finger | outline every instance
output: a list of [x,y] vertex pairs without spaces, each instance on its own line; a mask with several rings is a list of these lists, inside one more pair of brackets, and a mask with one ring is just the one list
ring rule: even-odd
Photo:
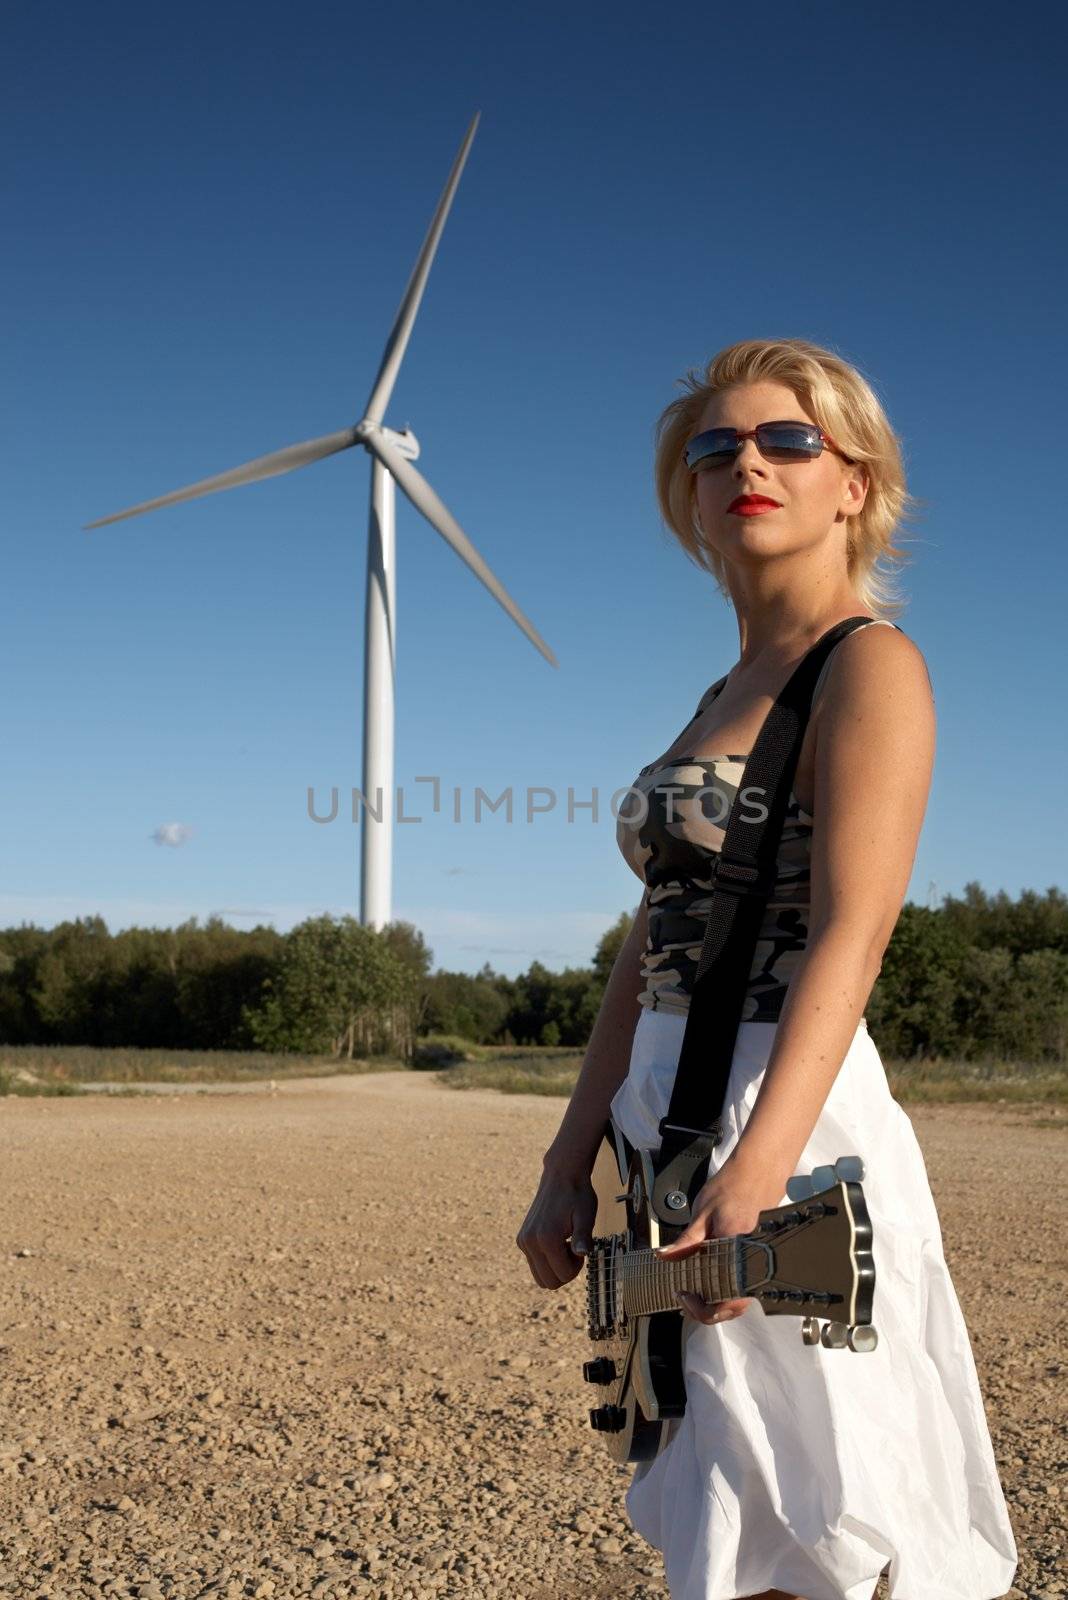
[[750,1299],[715,1302],[708,1302],[692,1293],[680,1291],[677,1296],[687,1315],[707,1326],[733,1320],[744,1314],[748,1306],[752,1303]]
[[541,1241],[534,1245],[532,1253],[536,1260],[539,1270],[539,1280],[544,1288],[556,1289],[571,1281],[581,1269],[581,1259],[576,1257],[563,1240],[554,1239],[550,1241]]
[[525,1255],[532,1275],[538,1286],[544,1288],[555,1288],[561,1286],[553,1278],[541,1249],[532,1239],[519,1237],[515,1242]]
[[674,1256],[682,1253],[691,1252],[707,1242],[710,1236],[700,1227],[696,1224],[691,1224],[679,1237],[669,1244],[664,1244],[656,1248],[654,1254],[661,1256]]
[[530,1258],[532,1271],[536,1281],[541,1288],[552,1290],[561,1287],[564,1281],[554,1269],[543,1249],[531,1250]]
[[717,1320],[730,1320],[744,1314],[752,1302],[748,1299],[743,1300],[735,1299],[734,1300],[714,1302],[702,1302],[719,1315]]
[[551,1242],[543,1246],[543,1254],[551,1271],[559,1281],[554,1287],[572,1280],[581,1269],[584,1259],[572,1252],[568,1243],[564,1239],[554,1238]]
[[532,1253],[527,1256],[532,1275],[537,1285],[544,1289],[555,1289],[561,1287],[561,1283],[548,1267],[543,1258]]
[[579,1205],[574,1208],[571,1218],[571,1235],[567,1246],[572,1253],[584,1259],[592,1250],[592,1236],[595,1223],[595,1206]]
[[693,1320],[706,1325],[723,1320],[720,1314],[721,1307],[705,1301],[700,1297],[687,1292],[680,1292],[677,1296],[680,1303],[680,1307],[684,1314]]

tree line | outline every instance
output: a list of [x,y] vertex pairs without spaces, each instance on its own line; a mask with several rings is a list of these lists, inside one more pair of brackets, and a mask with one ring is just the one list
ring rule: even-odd
[[[311,917],[284,934],[262,925],[246,932],[217,919],[191,920],[173,929],[133,928],[112,934],[100,916],[73,920],[47,930],[31,924],[0,930],[0,1044],[71,1044],[110,1047],[289,1051],[348,1059],[386,1053],[410,1061],[421,1038],[445,1034],[476,1043],[584,1048],[632,917],[624,912],[599,940],[589,966],[552,971],[537,961],[515,979],[494,971],[488,962],[476,975],[431,969],[432,954],[415,926],[397,921],[375,932],[350,917]],[[971,882],[959,898],[946,897],[936,910],[905,903],[865,1010],[870,1030],[885,1056],[1064,1061],[1068,1044],[1068,898],[1059,890],[990,895]]]

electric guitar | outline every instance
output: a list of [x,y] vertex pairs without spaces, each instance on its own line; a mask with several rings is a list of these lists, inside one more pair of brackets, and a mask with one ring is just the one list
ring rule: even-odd
[[[860,1157],[846,1156],[787,1183],[791,1204],[762,1211],[754,1232],[708,1241],[687,1258],[670,1260],[652,1254],[684,1231],[660,1221],[649,1200],[658,1174],[654,1152],[634,1148],[610,1118],[591,1176],[598,1203],[594,1235],[586,1261],[588,1332],[599,1353],[582,1367],[584,1380],[601,1388],[600,1404],[590,1410],[590,1427],[605,1434],[609,1453],[618,1463],[654,1459],[670,1440],[673,1421],[684,1416],[686,1400],[683,1372],[684,1316],[674,1297],[679,1289],[711,1302],[742,1297],[755,1298],[764,1314],[802,1317],[801,1333],[804,1344],[863,1352],[875,1350],[878,1335],[871,1321],[875,1282],[871,1227],[861,1186],[864,1170]],[[820,1314],[832,1315],[821,1330]]]

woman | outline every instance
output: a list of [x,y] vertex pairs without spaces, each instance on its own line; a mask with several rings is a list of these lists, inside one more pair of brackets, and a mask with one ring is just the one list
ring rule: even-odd
[[888,1569],[890,1600],[993,1600],[1011,1586],[1018,1556],[1001,1489],[968,1334],[944,1258],[939,1221],[913,1127],[891,1093],[863,1012],[905,897],[927,801],[936,742],[933,697],[922,653],[891,620],[896,528],[909,502],[898,443],[872,387],[835,354],[799,339],[737,343],[690,377],[659,423],[655,480],[666,525],[734,606],[740,632],[739,662],[703,695],[688,726],[633,785],[641,803],[618,818],[618,844],[647,889],[614,967],[574,1094],[543,1163],[543,1178],[517,1239],[538,1285],[557,1289],[580,1272],[596,1215],[590,1175],[609,1109],[633,1145],[659,1147],[658,1122],[667,1110],[708,908],[709,876],[735,792],[767,712],[804,654],[840,619],[870,616],[831,651],[817,684],[780,848],[778,876],[754,958],[727,1091],[723,1141],[714,1150],[690,1225],[665,1254],[681,1258],[709,1239],[752,1231],[762,1210],[787,1203],[788,1178],[848,1154],[862,1157],[876,1268],[875,1352],[805,1347],[793,1319],[767,1316],[748,1298],[713,1304],[682,1295],[687,1410],[657,1458],[636,1467],[626,1501],[635,1529],[664,1554],[666,1578],[675,1600],[868,1600]]

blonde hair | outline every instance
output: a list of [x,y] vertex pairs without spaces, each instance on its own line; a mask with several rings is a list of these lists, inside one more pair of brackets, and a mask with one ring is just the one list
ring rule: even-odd
[[811,419],[833,438],[842,451],[864,467],[870,484],[863,509],[849,520],[847,542],[848,575],[863,605],[877,615],[890,618],[905,609],[895,590],[898,568],[906,554],[891,541],[920,502],[907,491],[901,447],[873,387],[858,369],[831,351],[802,339],[747,340],[730,346],[712,358],[703,372],[693,368],[680,382],[686,392],[667,406],[656,424],[655,482],[658,502],[665,524],[695,563],[713,574],[723,595],[729,599],[724,558],[706,543],[698,520],[693,477],[684,460],[685,446],[698,430],[699,419],[710,397],[739,384],[773,380],[790,388]]

